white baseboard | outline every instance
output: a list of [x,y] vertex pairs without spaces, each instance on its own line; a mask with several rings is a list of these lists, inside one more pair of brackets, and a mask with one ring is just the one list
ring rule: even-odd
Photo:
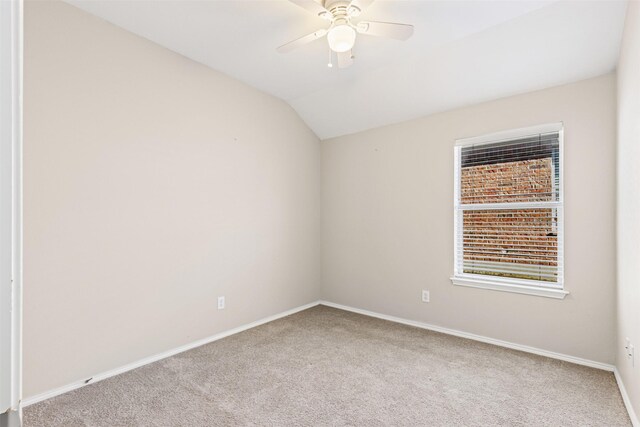
[[617,383],[624,402],[626,408],[630,418],[633,427],[640,427],[640,421],[637,416],[632,406],[631,401],[618,370],[617,371],[617,367],[614,371],[615,378]]
[[21,407],[25,407],[79,388],[114,376],[169,357],[241,332],[313,307],[319,304],[319,300],[311,303],[294,308],[244,325],[236,328],[225,331],[155,355],[128,364],[111,370],[94,375],[88,380],[84,379],[25,399],[21,403]]
[[546,350],[496,339],[430,324],[401,318],[343,305],[321,300],[320,304],[335,308],[407,325],[429,330],[455,336],[469,339],[512,349],[569,362],[612,372],[616,368],[612,365]]
[[93,376],[88,380],[82,380],[24,399],[21,403],[22,408],[82,387],[166,358],[221,339],[273,321],[321,304],[327,306],[394,322],[442,333],[544,356],[599,369],[614,372],[623,399],[634,427],[640,427],[637,417],[631,405],[630,400],[623,383],[616,368],[612,365],[518,344],[434,325],[387,315],[321,300],[291,309],[230,330],[225,331],[197,341],[137,361]]

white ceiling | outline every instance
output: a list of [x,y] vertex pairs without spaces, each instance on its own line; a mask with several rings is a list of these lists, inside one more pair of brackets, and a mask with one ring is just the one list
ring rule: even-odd
[[360,19],[407,23],[415,25],[415,36],[404,42],[359,35],[354,51],[356,63],[348,69],[327,68],[328,46],[323,38],[288,54],[277,54],[276,47],[327,25],[325,21],[286,0],[67,0],[67,2],[130,31],[287,101],[322,140],[479,102],[584,79],[614,70],[617,62],[626,9],[626,0],[581,1],[577,0],[473,0],[467,1],[377,0]]

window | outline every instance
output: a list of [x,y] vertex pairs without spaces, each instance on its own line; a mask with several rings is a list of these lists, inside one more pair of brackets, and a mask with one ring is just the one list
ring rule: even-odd
[[563,237],[562,124],[553,124],[456,141],[455,154],[454,237],[455,241],[453,284],[560,298],[567,294],[563,288]]

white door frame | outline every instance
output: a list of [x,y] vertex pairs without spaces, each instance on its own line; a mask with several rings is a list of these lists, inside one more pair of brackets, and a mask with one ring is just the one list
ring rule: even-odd
[[19,411],[22,391],[22,350],[21,334],[22,292],[22,32],[23,0],[0,0],[0,379],[0,417],[7,411]]

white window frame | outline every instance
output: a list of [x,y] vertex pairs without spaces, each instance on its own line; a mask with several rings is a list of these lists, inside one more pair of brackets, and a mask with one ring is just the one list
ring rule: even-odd
[[[564,168],[563,164],[564,154],[564,132],[563,123],[551,123],[531,127],[516,129],[474,137],[456,140],[454,152],[454,273],[451,280],[454,285],[525,294],[560,299],[569,294],[564,288]],[[559,212],[557,228],[558,248],[558,281],[554,283],[540,281],[510,278],[504,278],[485,275],[464,273],[460,270],[460,263],[462,239],[462,213],[469,205],[460,204],[461,184],[461,149],[466,146],[503,142],[540,134],[557,132],[559,136],[559,197],[557,202],[522,202],[504,203],[474,204],[472,209],[510,209],[543,207],[548,208],[557,208]]]

